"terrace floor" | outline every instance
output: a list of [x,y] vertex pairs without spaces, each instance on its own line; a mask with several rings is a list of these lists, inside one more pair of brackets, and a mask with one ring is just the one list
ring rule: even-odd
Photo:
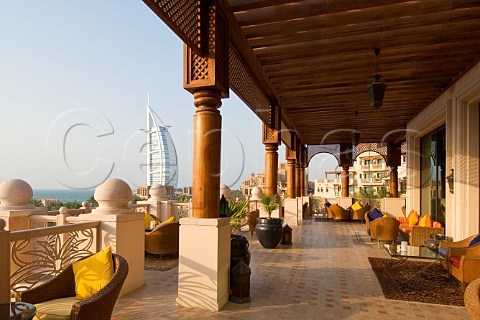
[[251,237],[249,232],[244,234],[250,241],[251,261],[250,266],[252,270],[250,295],[252,302],[245,304],[228,303],[220,312],[213,312],[176,306],[178,267],[165,272],[153,271],[145,271],[147,285],[121,298],[117,302],[112,319],[248,319],[400,319],[469,319],[464,307],[460,307],[428,304],[385,299],[377,279],[372,270],[367,257],[389,257],[384,249],[375,245],[364,245],[354,241],[355,233],[365,234],[365,225],[358,222],[317,222],[313,219],[304,221],[301,226],[293,227],[293,246],[280,245],[275,249],[264,249],[258,242],[255,236]]

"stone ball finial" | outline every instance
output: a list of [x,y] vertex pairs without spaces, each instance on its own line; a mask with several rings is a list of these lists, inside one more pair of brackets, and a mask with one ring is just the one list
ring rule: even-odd
[[258,201],[260,200],[262,195],[263,195],[263,190],[259,187],[257,186],[253,188],[251,192],[251,196],[250,200],[253,201]]
[[120,179],[114,178],[109,178],[96,188],[94,194],[94,198],[99,204],[99,209],[119,209],[128,208],[128,204],[132,197],[132,191],[129,185],[124,181]]
[[150,200],[157,201],[162,201],[167,199],[166,194],[166,187],[158,183],[153,183],[149,190]]
[[64,207],[62,207],[59,209],[59,213],[63,215],[66,215],[68,212],[69,211],[68,208]]
[[5,229],[6,225],[6,221],[0,218],[0,231]]
[[227,200],[230,198],[231,192],[230,188],[226,185],[225,184],[221,184],[220,187],[220,198],[221,198],[223,194],[224,196]]
[[33,194],[32,187],[28,183],[23,180],[19,179],[10,179],[5,181],[0,184],[0,207],[14,207],[31,208],[34,207],[27,202],[32,198]]

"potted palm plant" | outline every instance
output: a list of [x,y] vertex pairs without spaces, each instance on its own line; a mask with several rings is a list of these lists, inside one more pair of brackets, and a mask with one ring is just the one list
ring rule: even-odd
[[258,222],[256,227],[256,231],[257,237],[261,245],[266,248],[275,248],[279,243],[282,237],[282,219],[278,218],[272,218],[271,215],[273,211],[279,208],[280,200],[279,196],[277,194],[273,195],[268,195],[262,194],[260,197],[259,206],[267,213],[267,217],[258,218]]

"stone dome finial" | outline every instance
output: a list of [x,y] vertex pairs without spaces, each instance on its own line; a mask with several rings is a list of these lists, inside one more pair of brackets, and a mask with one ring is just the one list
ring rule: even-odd
[[4,230],[6,226],[6,221],[0,218],[0,231]]
[[99,209],[121,209],[128,208],[128,204],[131,200],[132,196],[132,191],[129,185],[124,181],[120,179],[114,178],[109,178],[96,188],[94,194],[94,198],[99,204]]
[[31,187],[28,183],[23,180],[19,179],[10,179],[5,181],[0,184],[0,207],[5,208],[32,208],[35,207],[27,202],[33,197],[33,191]]
[[256,201],[260,200],[260,199],[263,194],[263,190],[259,187],[257,186],[253,188],[251,192],[251,196],[250,200],[252,201]]
[[226,185],[225,184],[221,184],[220,187],[220,194],[219,198],[221,198],[222,194],[228,200],[230,198],[231,192],[230,188]]
[[150,200],[155,201],[160,201],[167,200],[166,193],[166,187],[158,183],[153,183],[149,190]]

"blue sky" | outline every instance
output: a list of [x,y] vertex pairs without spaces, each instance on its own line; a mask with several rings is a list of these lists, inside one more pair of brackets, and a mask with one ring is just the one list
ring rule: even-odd
[[[145,177],[139,168],[144,159],[139,150],[146,137],[138,129],[145,128],[147,92],[150,92],[150,105],[166,124],[172,125],[170,132],[176,146],[179,162],[179,187],[191,185],[193,115],[195,110],[192,95],[183,89],[183,44],[142,1],[36,1],[4,1],[0,6],[0,30],[2,42],[0,49],[0,130],[1,143],[0,182],[10,178],[20,178],[30,183],[34,189],[71,187],[82,188],[94,186],[108,176],[125,179],[132,187],[145,184]],[[237,188],[250,172],[264,172],[264,147],[261,141],[261,121],[230,91],[230,99],[224,99],[220,109],[223,119],[222,148],[222,182]],[[310,180],[324,176],[323,171],[335,169],[333,156],[316,156],[309,165]],[[280,161],[284,161],[284,146],[279,149]]]

